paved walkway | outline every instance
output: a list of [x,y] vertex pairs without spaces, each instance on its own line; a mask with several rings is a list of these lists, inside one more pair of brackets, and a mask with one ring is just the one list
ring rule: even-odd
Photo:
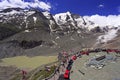
[[[117,60],[117,62],[110,62],[106,64],[106,66],[101,69],[100,70],[89,67],[87,68],[85,65],[86,62],[91,58],[95,56],[102,55],[106,54],[107,53],[103,53],[99,52],[101,53],[93,53],[92,55],[92,53],[88,56],[84,55],[82,58],[78,58],[73,64],[73,65],[72,69],[73,73],[72,72],[70,76],[71,80],[120,80],[120,59]],[[82,74],[85,73],[85,75]],[[111,53],[110,55],[112,55]]]
[[[88,67],[86,67],[87,60],[88,62],[89,60],[90,59],[94,57],[102,56],[103,55],[107,55],[107,53],[105,52],[99,52],[97,53],[90,53],[90,54],[89,56],[83,55],[82,54],[82,58],[78,58],[78,59],[74,61],[71,71],[73,72],[71,73],[70,74],[70,80],[120,80],[120,58],[118,58],[117,62],[108,62],[106,65],[106,66],[99,70],[94,68]],[[48,80],[58,80],[58,79],[60,75],[60,74],[64,74],[65,70],[67,66],[67,63],[64,68],[62,65],[60,68],[60,73],[55,74],[51,79]],[[115,57],[116,53],[110,53],[110,55],[114,55]],[[119,55],[120,57],[120,54]]]
[[62,65],[59,70],[60,70],[60,73],[57,72],[51,79],[47,79],[50,80],[58,80],[58,79],[60,75],[60,74],[64,74],[65,70],[67,66],[67,63],[64,68]]

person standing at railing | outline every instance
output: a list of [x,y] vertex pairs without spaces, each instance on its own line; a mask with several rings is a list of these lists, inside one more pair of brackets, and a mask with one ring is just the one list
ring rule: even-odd
[[22,70],[22,80],[28,80],[26,78],[27,72],[24,70]]

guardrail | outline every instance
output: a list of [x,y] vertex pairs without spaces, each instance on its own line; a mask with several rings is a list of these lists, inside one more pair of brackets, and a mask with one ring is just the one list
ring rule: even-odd
[[[111,52],[116,52],[114,53],[120,54],[120,50],[116,49],[103,49],[97,48],[99,49],[93,49],[95,50],[92,49],[82,50],[75,52],[72,54],[68,55],[68,57],[70,57],[74,55],[78,55],[76,56],[78,57],[82,55],[89,55],[89,53],[91,53],[96,52],[94,53],[101,52],[106,52],[108,54]],[[55,70],[53,74],[48,77],[42,80],[48,80],[54,76],[55,76],[57,69],[58,68],[60,68],[61,64],[59,64],[59,65]],[[80,54],[80,55],[79,56],[79,54]],[[39,78],[39,80],[40,80],[40,79]]]

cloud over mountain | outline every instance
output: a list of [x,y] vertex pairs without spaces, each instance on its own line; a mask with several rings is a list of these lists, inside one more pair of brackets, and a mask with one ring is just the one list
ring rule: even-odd
[[84,18],[86,18],[91,21],[92,21],[101,26],[104,26],[109,25],[117,27],[120,26],[120,15],[113,15],[103,16],[97,15],[93,15],[91,16],[84,16]]
[[30,7],[35,8],[41,8],[39,9],[50,11],[51,7],[50,3],[48,2],[46,3],[42,1],[37,0],[33,0],[26,2],[23,0],[0,0],[0,9],[4,9],[10,7],[8,8],[13,7],[11,8],[15,7],[26,8],[32,8]]

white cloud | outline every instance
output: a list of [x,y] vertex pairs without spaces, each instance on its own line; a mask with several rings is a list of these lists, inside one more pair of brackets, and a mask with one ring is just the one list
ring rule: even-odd
[[34,0],[30,2],[26,2],[23,0],[2,0],[0,3],[0,9],[4,9],[10,7],[14,7],[27,8],[31,7],[36,8],[36,7],[40,8],[44,10],[50,11],[51,7],[50,3],[46,3],[42,1],[36,0]]
[[102,8],[105,6],[102,4],[101,4],[97,7]]
[[91,21],[92,21],[97,24],[101,26],[111,25],[112,26],[116,26],[114,27],[120,26],[120,15],[113,15],[103,16],[97,15],[93,15],[91,16],[84,16],[84,18],[86,18]]

